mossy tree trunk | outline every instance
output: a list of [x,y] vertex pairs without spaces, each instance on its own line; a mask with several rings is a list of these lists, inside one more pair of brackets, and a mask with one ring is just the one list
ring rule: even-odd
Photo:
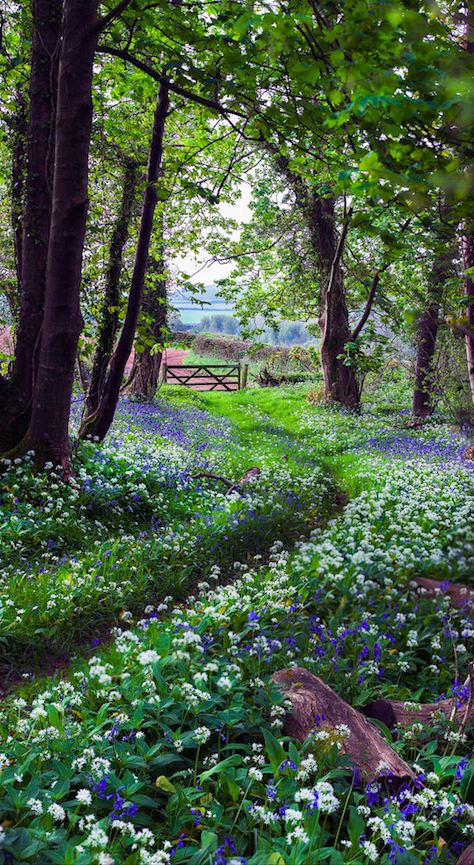
[[140,345],[136,345],[136,350],[131,377],[130,392],[140,399],[147,400],[152,399],[156,392],[158,384],[163,352],[162,348],[166,335],[167,313],[167,288],[164,255],[163,222],[163,215],[160,213],[158,229],[159,233],[159,246],[157,257],[151,256],[148,263],[147,276],[142,306],[142,319],[140,331]]
[[434,371],[435,354],[441,304],[447,279],[453,274],[453,257],[454,253],[451,243],[439,248],[436,253],[433,262],[424,310],[418,324],[417,341],[417,352],[412,409],[413,416],[422,419],[431,415],[433,410]]
[[[99,31],[97,16],[98,0],[65,0],[59,72],[55,132],[55,151],[51,221],[46,269],[46,283],[41,345],[32,402],[31,418],[25,438],[19,448],[24,450],[33,449],[39,462],[49,461],[62,466],[65,476],[70,472],[68,428],[78,341],[83,324],[80,308],[80,294],[82,261],[88,204],[88,163],[92,124],[92,82],[94,57]],[[31,316],[27,324],[31,328]]]
[[47,255],[50,232],[52,200],[52,180],[54,165],[54,138],[62,8],[62,0],[34,0],[32,5],[33,25],[26,156],[26,170],[23,214],[19,212],[23,196],[22,165],[24,154],[23,131],[19,129],[15,147],[13,184],[14,198],[13,213],[16,262],[19,279],[19,303],[15,355],[11,378],[3,381],[4,399],[0,424],[0,452],[14,448],[25,434],[31,415],[32,403],[42,332],[45,297]]

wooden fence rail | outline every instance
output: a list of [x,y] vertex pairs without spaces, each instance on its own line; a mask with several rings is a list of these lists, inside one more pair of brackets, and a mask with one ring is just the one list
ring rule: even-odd
[[216,389],[228,391],[235,391],[244,388],[247,382],[248,365],[234,364],[189,365],[185,366],[163,364],[163,380],[165,384],[179,384],[199,390],[211,391]]

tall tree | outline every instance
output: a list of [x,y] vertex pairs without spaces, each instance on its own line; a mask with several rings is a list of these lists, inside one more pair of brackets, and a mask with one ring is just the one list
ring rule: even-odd
[[[466,318],[467,328],[465,338],[468,377],[473,403],[474,401],[474,216],[471,212],[464,222],[464,234],[461,243],[463,268],[465,272]],[[474,10],[472,5],[467,4],[465,10],[465,48],[471,68],[474,55]]]
[[436,346],[440,317],[440,309],[447,281],[454,273],[453,262],[454,253],[452,236],[446,244],[439,243],[433,257],[433,262],[429,278],[424,310],[419,320],[417,332],[417,351],[412,409],[413,417],[426,418],[433,412],[434,365]]
[[354,368],[343,363],[344,346],[350,341],[351,335],[341,262],[350,218],[350,212],[343,221],[338,235],[337,228],[336,201],[331,194],[324,194],[292,169],[288,158],[275,150],[274,146],[267,147],[275,157],[276,164],[292,187],[297,205],[303,213],[307,224],[313,255],[319,278],[319,321],[321,333],[320,355],[324,382],[325,399],[353,408],[359,405],[359,393]]
[[108,375],[99,405],[93,416],[85,416],[81,429],[81,437],[95,437],[102,441],[108,431],[113,419],[118,400],[124,372],[133,344],[144,288],[155,211],[158,200],[157,184],[160,177],[163,153],[163,141],[165,124],[169,106],[169,87],[166,79],[161,82],[158,93],[154,117],[149,159],[147,181],[143,204],[133,271],[125,317],[119,339],[110,363]]
[[473,401],[474,403],[474,280],[473,276],[474,272],[474,239],[473,228],[474,222],[469,222],[466,226],[466,231],[462,239],[462,258],[465,275],[464,281],[466,300],[466,326],[465,339],[467,366],[470,388]]
[[345,220],[341,227],[339,237],[336,232],[335,200],[331,198],[323,198],[313,196],[312,205],[311,230],[317,258],[320,281],[320,313],[319,318],[321,333],[320,353],[326,399],[354,409],[359,403],[359,390],[353,366],[344,364],[343,357],[345,346],[352,339],[341,262],[349,216]]
[[11,185],[11,218],[13,235],[14,255],[18,289],[21,285],[23,233],[24,199],[25,193],[27,156],[28,128],[28,112],[25,92],[20,87],[16,94],[16,109],[12,120],[13,132],[12,172]]
[[81,271],[88,200],[88,162],[92,123],[92,81],[94,56],[99,30],[97,16],[98,0],[65,0],[58,82],[58,91],[55,130],[55,152],[51,220],[46,269],[46,285],[42,337],[29,426],[21,448],[34,450],[38,459],[61,465],[65,474],[70,471],[68,429],[78,339],[82,326],[80,306]]
[[[52,177],[54,161],[54,139],[62,0],[34,0],[32,8],[33,24],[26,175],[25,188],[25,205],[22,220],[22,239],[17,228],[15,245],[20,279],[20,301],[14,365],[0,422],[0,451],[9,449],[17,443],[26,430],[31,412],[33,389],[42,330],[46,277],[46,265],[51,215]],[[20,177],[14,177],[14,183],[21,183]]]
[[131,374],[130,390],[138,398],[148,400],[154,396],[157,390],[163,351],[163,345],[166,335],[167,307],[167,296],[166,267],[164,255],[164,237],[163,214],[159,214],[155,231],[159,241],[155,243],[156,252],[149,257],[141,314],[142,321],[139,330],[139,338],[135,343],[135,356]]
[[124,253],[136,204],[139,175],[137,163],[132,159],[125,162],[123,173],[121,202],[110,240],[109,253],[104,295],[98,321],[95,351],[90,380],[85,405],[85,416],[90,417],[95,416],[104,390],[108,369],[119,325],[120,293]]

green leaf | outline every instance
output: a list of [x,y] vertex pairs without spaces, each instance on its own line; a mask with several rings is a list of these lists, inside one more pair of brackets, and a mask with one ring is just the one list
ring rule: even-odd
[[359,163],[359,169],[365,171],[371,171],[380,166],[378,154],[372,151],[365,155]]
[[354,805],[350,805],[349,810],[348,833],[350,839],[354,845],[359,845],[360,838],[364,831],[365,824],[362,816],[358,813],[357,809]]
[[286,753],[279,741],[276,739],[270,731],[264,729],[263,733],[265,741],[265,750],[271,764],[274,774],[278,772],[280,766],[287,758]]
[[201,834],[201,849],[205,850],[210,853],[216,852],[218,843],[218,838],[217,834],[211,831],[207,830],[203,830]]
[[238,755],[233,755],[217,763],[217,764],[204,772],[200,776],[200,781],[201,783],[206,780],[215,775],[220,774],[230,767],[237,766],[241,764],[241,757]]
[[472,805],[474,802],[474,766],[471,760],[467,766],[463,774],[460,787],[462,800]]

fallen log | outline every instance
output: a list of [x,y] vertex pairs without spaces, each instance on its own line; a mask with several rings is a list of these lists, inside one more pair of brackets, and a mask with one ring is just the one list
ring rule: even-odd
[[471,461],[474,461],[474,445],[470,445],[463,453],[462,455],[463,459]]
[[205,471],[201,471],[190,476],[194,479],[198,479],[205,478],[215,480],[220,482],[224,484],[228,488],[233,485],[231,481],[224,477],[210,472]]
[[456,865],[474,865],[474,843],[471,843],[463,852],[460,857],[457,861]]
[[365,780],[370,782],[383,777],[390,786],[397,787],[413,778],[414,774],[409,765],[402,759],[364,715],[353,708],[320,679],[304,668],[294,667],[277,671],[273,677],[274,682],[279,685],[292,704],[292,712],[285,718],[284,734],[303,742],[311,733],[317,733],[318,729],[331,730],[343,724],[349,730],[348,736],[341,739],[340,746],[342,752],[352,757],[355,765],[363,775]]
[[415,577],[410,581],[410,585],[415,587],[416,591],[420,593],[431,597],[435,597],[439,595],[449,597],[451,605],[457,609],[474,609],[474,589],[462,584],[457,584],[444,581],[445,582],[423,577]]
[[469,673],[462,690],[466,689],[464,702],[460,702],[459,698],[455,697],[428,704],[415,704],[408,701],[399,701],[382,698],[373,701],[365,706],[362,711],[368,717],[381,721],[391,729],[396,726],[410,726],[415,723],[420,723],[431,726],[437,713],[441,713],[446,719],[456,723],[460,734],[468,722],[474,720],[474,663],[469,661],[468,668]]
[[227,491],[227,495],[235,491],[241,492],[243,488],[249,484],[250,482],[261,474],[261,469],[254,466],[247,469],[243,476],[235,483],[231,485]]
[[235,482],[231,481],[225,477],[205,471],[202,471],[192,475],[191,477],[195,479],[206,478],[218,481],[222,483],[227,487],[226,494],[227,496],[233,492],[239,492],[255,478],[261,474],[261,469],[255,466],[253,466],[246,470],[243,476]]

